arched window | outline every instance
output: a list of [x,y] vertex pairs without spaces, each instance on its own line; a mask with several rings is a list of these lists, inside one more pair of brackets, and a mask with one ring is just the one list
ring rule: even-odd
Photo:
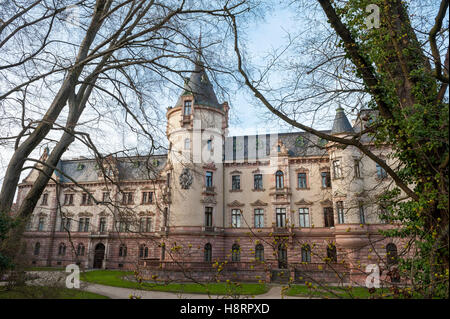
[[147,248],[145,244],[141,244],[143,245],[140,245],[139,250],[139,257],[142,258],[147,258],[148,256],[148,246]]
[[240,261],[240,246],[237,244],[233,244],[232,249],[232,260],[233,262],[237,262]]
[[206,243],[204,247],[204,261],[207,262],[211,262],[212,260],[212,245],[210,243]]
[[311,249],[309,245],[305,245],[301,248],[302,262],[311,262]]
[[331,259],[330,260],[330,262],[337,262],[337,255],[336,246],[332,243],[327,245],[327,258]]
[[278,268],[282,269],[287,268],[287,250],[285,246],[285,244],[280,244],[278,247]]
[[120,244],[119,251],[119,257],[126,257],[127,255],[127,246],[123,244],[121,246]]
[[263,261],[264,259],[264,246],[261,244],[257,244],[255,248],[255,259],[258,261]]
[[393,265],[398,263],[398,257],[397,248],[395,244],[393,243],[389,243],[386,247],[386,254],[387,264],[389,265]]
[[85,252],[85,248],[84,244],[80,243],[79,243],[77,247],[77,255],[80,256],[84,256]]
[[283,188],[284,186],[284,176],[283,172],[279,170],[280,171],[277,171],[275,175],[276,175],[276,188],[279,189]]
[[34,255],[39,255],[40,251],[40,244],[41,243],[37,242],[34,247]]
[[58,248],[58,255],[63,256],[65,255],[66,251],[66,245],[64,243],[60,243],[60,244]]

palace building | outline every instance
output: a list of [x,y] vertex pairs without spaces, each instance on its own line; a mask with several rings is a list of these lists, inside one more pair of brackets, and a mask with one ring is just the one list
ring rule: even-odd
[[[75,262],[85,268],[124,269],[142,269],[149,277],[182,279],[187,271],[199,279],[208,280],[218,275],[239,280],[282,280],[289,277],[297,281],[309,278],[331,282],[364,282],[366,265],[373,263],[386,270],[395,265],[399,243],[381,236],[379,230],[394,227],[379,216],[386,213],[378,197],[393,183],[384,170],[354,146],[345,147],[304,132],[230,137],[227,133],[229,104],[219,102],[202,63],[198,61],[190,78],[185,80],[184,89],[175,105],[167,110],[167,138],[170,146],[167,154],[129,157],[108,157],[101,159],[80,158],[60,161],[28,224],[24,238],[23,253],[32,264],[38,266],[64,266]],[[342,108],[338,107],[331,129],[323,132],[337,137],[350,138],[362,132],[375,114],[363,109],[351,125]],[[376,147],[368,135],[360,139],[374,153],[390,164],[389,147]],[[36,168],[19,185],[17,204],[21,202],[39,173]],[[45,160],[49,153],[47,149],[40,160]]]

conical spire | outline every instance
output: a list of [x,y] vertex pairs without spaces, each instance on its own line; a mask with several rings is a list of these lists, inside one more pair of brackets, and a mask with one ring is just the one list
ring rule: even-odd
[[[222,107],[218,101],[212,85],[208,78],[207,74],[204,67],[204,64],[201,58],[202,54],[201,49],[201,34],[200,32],[199,41],[199,46],[194,70],[189,78],[185,78],[184,88],[183,95],[193,95],[195,100],[195,104],[200,105],[208,106],[218,108]],[[176,106],[181,106],[181,97],[176,104]]]
[[339,106],[336,110],[336,113],[331,133],[332,135],[336,134],[345,133],[354,133],[354,131],[349,121],[344,112],[343,108]]

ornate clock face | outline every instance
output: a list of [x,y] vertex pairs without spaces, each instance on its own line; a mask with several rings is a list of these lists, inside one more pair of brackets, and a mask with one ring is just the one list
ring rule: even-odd
[[189,169],[188,168],[184,168],[179,178],[180,184],[182,189],[190,189],[188,188],[192,185],[193,177]]

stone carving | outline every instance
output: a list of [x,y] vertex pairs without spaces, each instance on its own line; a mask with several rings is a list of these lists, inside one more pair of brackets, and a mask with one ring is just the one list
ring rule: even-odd
[[193,180],[193,177],[189,169],[188,168],[184,168],[179,178],[180,184],[182,189],[189,189],[192,184]]

